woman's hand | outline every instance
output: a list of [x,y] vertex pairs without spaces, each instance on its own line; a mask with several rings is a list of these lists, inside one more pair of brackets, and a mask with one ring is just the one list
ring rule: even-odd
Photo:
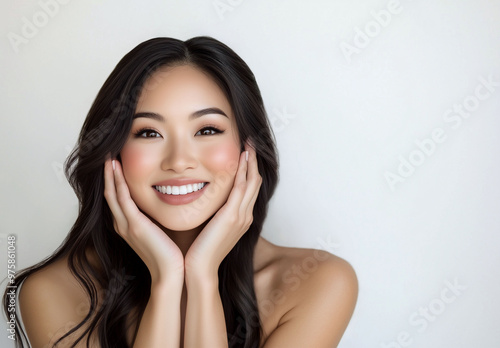
[[199,275],[211,277],[216,275],[221,262],[232,249],[243,235],[248,229],[253,221],[253,210],[263,178],[259,174],[255,150],[247,143],[244,148],[248,151],[248,162],[246,159],[245,151],[240,154],[239,163],[233,186],[226,203],[222,206],[193,242],[186,255],[185,260],[185,266],[186,276],[190,273],[195,273]]
[[184,276],[184,259],[181,251],[165,232],[140,211],[131,197],[127,184],[125,180],[120,162],[116,160],[114,161],[115,169],[113,169],[112,159],[106,159],[104,170],[105,185],[104,194],[113,215],[113,225],[115,230],[133,249],[143,261],[150,271],[153,284],[158,284]]

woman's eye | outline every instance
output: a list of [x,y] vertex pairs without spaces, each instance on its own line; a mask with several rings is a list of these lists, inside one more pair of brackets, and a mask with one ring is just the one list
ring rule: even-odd
[[196,135],[214,135],[219,133],[223,133],[224,132],[214,127],[205,127],[196,133]]
[[[152,129],[142,129],[134,133],[135,137],[137,138],[157,138],[162,136],[156,131]],[[204,127],[194,135],[200,135],[207,136],[219,134],[224,132],[215,127],[209,126],[211,127]]]
[[142,129],[135,133],[136,138],[137,137],[148,138],[153,138],[160,137],[159,133],[151,129]]

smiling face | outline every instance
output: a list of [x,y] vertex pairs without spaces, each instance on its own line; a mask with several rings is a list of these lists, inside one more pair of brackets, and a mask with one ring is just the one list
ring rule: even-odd
[[[139,99],[130,134],[120,154],[124,174],[132,198],[141,210],[168,230],[179,231],[191,230],[199,226],[209,219],[226,201],[232,188],[240,154],[240,143],[236,123],[230,105],[223,92],[213,80],[200,70],[187,64],[158,70],[146,82]],[[200,188],[196,183],[207,183],[201,190],[193,191]]]

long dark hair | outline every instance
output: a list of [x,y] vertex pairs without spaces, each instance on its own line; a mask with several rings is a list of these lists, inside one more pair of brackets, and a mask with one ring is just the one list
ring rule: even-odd
[[[14,285],[19,286],[26,277],[40,269],[64,257],[68,256],[68,267],[85,289],[90,299],[90,308],[86,317],[56,342],[58,342],[89,322],[85,332],[73,343],[72,348],[88,333],[89,338],[96,330],[101,347],[128,347],[126,336],[126,317],[133,310],[137,310],[135,334],[149,298],[151,277],[146,266],[129,245],[114,231],[111,212],[104,197],[104,162],[108,153],[119,158],[119,154],[129,134],[138,98],[146,80],[161,67],[188,64],[206,73],[218,84],[230,103],[236,120],[242,150],[247,139],[251,140],[256,150],[259,170],[263,180],[253,211],[253,224],[224,259],[219,268],[219,288],[225,316],[229,347],[258,347],[262,333],[253,280],[253,255],[268,209],[268,203],[274,192],[278,181],[278,157],[273,134],[254,75],[244,61],[226,45],[210,37],[202,36],[183,41],[170,38],[153,38],[138,45],[119,62],[100,90],[84,122],[77,144],[65,162],[65,173],[79,200],[79,214],[67,237],[53,254],[37,264],[17,274]],[[94,249],[102,266],[98,269],[92,266],[86,254],[86,249]],[[98,290],[92,279],[96,279],[101,289],[107,289],[105,297],[98,309]],[[4,294],[4,312],[9,315],[7,290]],[[23,347],[18,339],[15,347]],[[17,338],[21,333],[16,325]]]

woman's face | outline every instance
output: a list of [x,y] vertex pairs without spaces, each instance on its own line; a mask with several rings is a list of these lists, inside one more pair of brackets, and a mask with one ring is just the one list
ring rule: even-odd
[[226,202],[234,181],[240,153],[240,143],[236,123],[229,103],[223,93],[214,81],[198,69],[188,65],[160,69],[154,73],[145,84],[139,99],[130,134],[120,154],[125,178],[132,198],[141,210],[169,230],[180,231],[188,230],[198,227],[213,215]]

